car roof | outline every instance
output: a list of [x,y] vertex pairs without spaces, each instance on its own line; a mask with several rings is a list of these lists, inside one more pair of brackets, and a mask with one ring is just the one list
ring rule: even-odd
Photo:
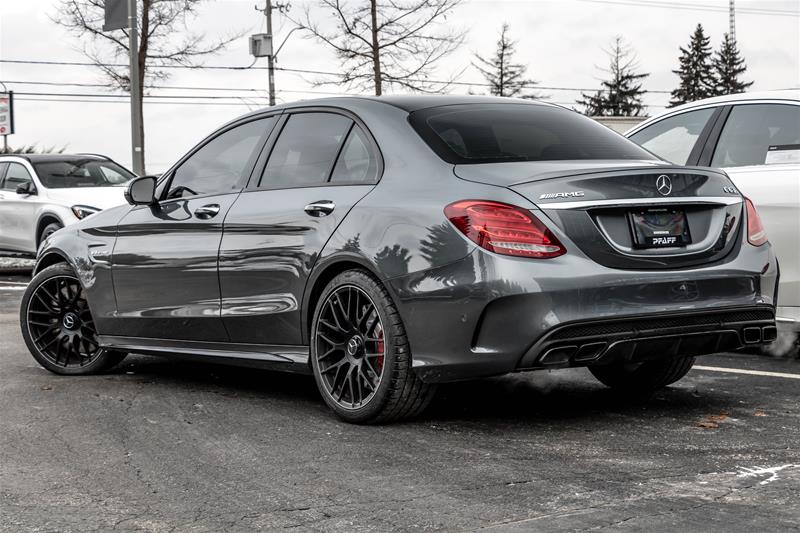
[[24,159],[32,163],[55,161],[83,161],[90,160],[107,161],[111,159],[108,157],[96,154],[75,154],[53,153],[45,153],[43,154],[2,154],[0,157],[16,157]]
[[338,107],[350,110],[359,102],[370,101],[388,105],[401,109],[409,113],[423,109],[450,105],[469,104],[490,104],[494,103],[505,104],[545,105],[553,107],[560,107],[549,103],[527,99],[474,95],[385,95],[381,96],[347,96],[320,98],[295,101],[267,108],[263,108],[244,115],[246,117],[261,114],[268,111],[276,111],[287,110],[300,107],[323,107],[327,106]]
[[784,90],[766,91],[739,93],[708,98],[691,102],[667,109],[663,114],[672,113],[696,107],[718,104],[726,104],[762,100],[784,100],[800,102],[800,89],[788,89]]

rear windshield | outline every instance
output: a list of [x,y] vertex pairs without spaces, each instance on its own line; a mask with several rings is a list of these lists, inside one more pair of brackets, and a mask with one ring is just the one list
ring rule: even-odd
[[92,159],[75,159],[73,160],[51,161],[33,163],[42,184],[45,188],[70,188],[116,186],[124,185],[136,176],[112,161]]
[[496,104],[462,104],[425,109],[411,113],[409,122],[433,150],[443,159],[454,164],[528,161],[633,159],[638,160],[655,160],[654,156],[631,141],[579,113],[552,106],[527,104],[500,103]]

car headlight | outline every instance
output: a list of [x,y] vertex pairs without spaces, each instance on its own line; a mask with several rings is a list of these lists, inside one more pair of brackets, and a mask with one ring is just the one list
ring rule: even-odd
[[71,207],[72,212],[78,219],[82,219],[92,214],[96,213],[100,211],[100,209],[94,207],[81,205],[76,205]]

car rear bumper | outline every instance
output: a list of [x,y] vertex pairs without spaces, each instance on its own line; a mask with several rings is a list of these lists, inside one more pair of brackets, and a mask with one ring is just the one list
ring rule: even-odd
[[389,280],[410,340],[415,370],[427,382],[453,381],[530,369],[605,364],[619,360],[636,360],[674,355],[703,355],[768,342],[775,336],[775,304],[778,275],[777,264],[769,247],[752,248],[730,260],[702,267],[667,271],[634,271],[605,268],[578,254],[542,261],[508,258],[477,249],[468,257],[444,267]]

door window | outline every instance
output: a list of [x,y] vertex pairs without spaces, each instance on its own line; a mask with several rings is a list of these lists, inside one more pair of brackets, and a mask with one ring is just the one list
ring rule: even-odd
[[204,145],[179,166],[175,171],[166,196],[167,199],[213,194],[220,194],[240,189],[254,163],[264,139],[269,133],[277,118],[270,117],[253,121],[237,126],[222,133]]
[[330,179],[331,183],[344,183],[363,184],[376,182],[378,166],[376,157],[371,148],[366,135],[360,127],[354,125],[348,135],[337,161]]
[[765,164],[770,146],[775,150],[792,148],[800,144],[800,106],[781,104],[748,104],[735,106],[731,112],[722,131],[711,162],[711,166],[728,167]]
[[6,190],[14,191],[21,185],[32,182],[31,176],[27,169],[22,164],[10,162],[3,185],[3,189]]
[[664,159],[675,164],[685,165],[697,140],[715,110],[713,107],[699,110],[691,111],[667,118],[651,125],[631,135],[630,139]]
[[320,185],[327,182],[343,141],[353,121],[341,115],[330,113],[299,113],[289,117],[272,151],[259,183],[259,187],[274,189]]

